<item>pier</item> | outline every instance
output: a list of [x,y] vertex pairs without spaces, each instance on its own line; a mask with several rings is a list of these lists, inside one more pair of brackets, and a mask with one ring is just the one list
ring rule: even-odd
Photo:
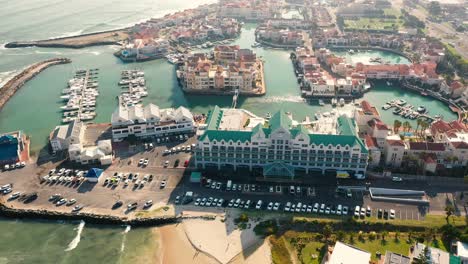
[[[383,110],[388,110],[394,108],[394,114],[401,116],[403,118],[415,119],[419,118],[423,118],[432,122],[433,121],[438,119],[442,117],[434,117],[430,116],[426,110],[422,113],[414,109],[414,106],[406,104],[406,102],[399,100],[393,100],[389,102],[388,102],[383,106],[382,107]],[[395,113],[395,110],[399,112]]]
[[54,65],[71,63],[71,60],[67,58],[55,58],[36,63],[30,66],[17,75],[7,82],[4,86],[0,88],[0,110],[4,106],[7,101],[22,87],[25,83],[33,78],[38,74],[49,67]]

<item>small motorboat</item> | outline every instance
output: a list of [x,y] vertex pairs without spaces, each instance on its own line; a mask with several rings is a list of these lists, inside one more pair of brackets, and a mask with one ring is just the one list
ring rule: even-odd
[[425,106],[420,106],[417,108],[417,112],[421,113],[425,113],[426,111],[426,110]]

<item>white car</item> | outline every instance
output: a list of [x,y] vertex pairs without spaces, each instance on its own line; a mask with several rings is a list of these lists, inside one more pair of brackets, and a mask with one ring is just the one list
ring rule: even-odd
[[360,206],[356,206],[355,208],[354,215],[355,217],[359,217],[360,215]]
[[59,206],[64,204],[67,203],[67,199],[63,198],[57,202],[56,205]]
[[289,212],[291,208],[291,202],[287,202],[284,208],[285,213],[286,212]]
[[311,213],[312,211],[312,205],[308,205],[307,208],[306,212]]
[[256,209],[261,209],[263,201],[262,203],[262,200],[259,200],[256,205]]
[[[223,205],[224,201],[224,199],[220,198],[222,199],[219,199],[216,206],[221,207]],[[247,201],[250,202],[250,201],[251,200]]]
[[295,210],[296,212],[300,212],[300,211],[302,207],[302,203],[300,201],[296,206]]
[[389,214],[389,218],[391,219],[395,219],[395,210],[393,209],[391,209]]
[[251,200],[247,200],[244,206],[245,209],[249,209],[251,202]]
[[138,163],[139,166],[142,166],[144,162],[144,160],[145,159],[141,158]]
[[361,217],[365,217],[366,215],[366,209],[363,207],[361,207],[360,217],[361,215]]
[[274,212],[275,211],[278,211],[280,207],[280,203],[278,202],[276,202],[273,207]]
[[197,198],[195,201],[194,205],[196,206],[200,205],[201,199],[202,198]]
[[273,202],[269,202],[267,206],[267,210],[272,210],[273,208]]
[[397,182],[401,182],[404,180],[400,177],[392,177],[392,181]]
[[149,200],[145,202],[144,207],[144,208],[148,208],[152,206],[153,205],[153,201],[151,200]]
[[312,211],[314,213],[318,213],[319,208],[319,204],[317,203],[315,203]]
[[12,192],[12,188],[9,187],[3,190],[3,194],[7,194]]
[[162,180],[160,184],[160,188],[164,188],[167,184],[167,180]]
[[336,212],[337,215],[342,215],[342,206],[340,203],[337,207]]
[[169,161],[167,159],[164,163],[164,167],[167,167],[169,163]]
[[16,192],[12,194],[11,194],[9,199],[13,200],[14,199],[18,198],[21,194],[20,192]]

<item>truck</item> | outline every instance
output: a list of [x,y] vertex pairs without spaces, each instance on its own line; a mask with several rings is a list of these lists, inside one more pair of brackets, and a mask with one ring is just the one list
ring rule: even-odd
[[184,196],[183,201],[182,199],[182,204],[187,204],[193,201],[193,192],[191,191],[187,191]]
[[229,191],[231,190],[232,186],[232,180],[228,180],[228,181],[226,185],[226,190]]

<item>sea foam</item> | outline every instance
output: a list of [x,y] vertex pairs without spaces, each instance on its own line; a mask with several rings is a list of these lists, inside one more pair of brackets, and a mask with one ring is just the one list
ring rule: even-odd
[[78,245],[81,239],[81,234],[84,228],[85,224],[86,223],[82,220],[81,219],[80,223],[77,228],[74,228],[77,230],[77,234],[76,235],[73,239],[68,245],[68,247],[64,250],[66,251],[70,251],[76,248]]

